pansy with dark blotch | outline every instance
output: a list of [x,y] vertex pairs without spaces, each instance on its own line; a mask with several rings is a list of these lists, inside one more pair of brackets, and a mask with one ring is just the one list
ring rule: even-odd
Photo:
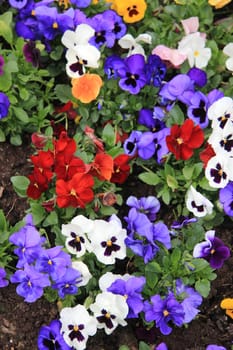
[[222,267],[225,260],[229,258],[230,256],[230,249],[226,246],[222,240],[217,237],[215,237],[215,232],[214,230],[210,230],[206,232],[205,237],[206,241],[196,244],[193,251],[193,257],[196,258],[202,258],[208,261],[210,265],[213,269],[218,269]]
[[135,54],[125,58],[125,66],[118,69],[118,74],[120,78],[119,83],[120,88],[123,90],[130,92],[132,94],[138,94],[142,88],[146,85],[145,64],[145,59],[143,55],[139,54]]
[[155,55],[149,55],[145,67],[145,72],[147,80],[147,84],[149,85],[153,85],[155,87],[161,87],[163,79],[165,78],[166,72],[166,66],[163,62],[159,56]]
[[227,215],[233,217],[233,181],[229,181],[227,185],[223,188],[220,189],[219,194],[219,200],[221,204],[223,207],[224,211],[226,214]]
[[142,108],[139,112],[138,123],[147,127],[151,131],[156,132],[162,129],[167,126],[166,125],[165,123],[162,119],[162,114],[164,117],[164,113],[163,113],[161,108],[157,107],[154,111],[150,109],[146,108]]
[[124,151],[128,156],[136,156],[137,153],[138,143],[143,133],[140,131],[132,131],[130,135],[125,141],[123,145]]
[[125,65],[124,60],[120,57],[116,55],[111,55],[106,58],[104,65],[104,71],[107,76],[108,79],[112,79],[110,78],[116,79],[119,77],[118,74],[118,69],[124,67]]
[[200,91],[196,91],[192,96],[189,103],[188,107],[187,112],[188,117],[191,119],[202,128],[202,129],[207,127],[209,123],[209,120],[207,116],[208,102],[208,100],[206,96]]
[[[89,43],[97,47],[98,48],[102,47],[104,45],[109,48],[111,48],[114,46],[116,37],[114,31],[114,29],[115,25],[113,16],[111,14],[112,10],[107,10],[102,13],[97,14],[91,18],[88,19],[87,22],[94,30],[95,31],[94,36],[90,39]],[[110,11],[110,13],[107,12]]]
[[129,207],[134,208],[139,212],[146,214],[150,221],[154,221],[156,218],[156,214],[159,212],[160,208],[160,203],[158,199],[154,196],[152,196],[142,197],[138,199],[134,196],[129,196],[126,202],[126,203]]
[[61,333],[61,322],[58,320],[52,320],[49,325],[45,325],[41,327],[39,333],[37,342],[38,348],[38,350],[71,350],[71,347],[67,344],[66,343]]

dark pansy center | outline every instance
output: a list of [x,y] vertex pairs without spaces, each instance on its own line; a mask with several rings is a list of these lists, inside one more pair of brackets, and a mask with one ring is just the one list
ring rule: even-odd
[[200,123],[204,123],[206,118],[205,102],[202,99],[199,104],[199,107],[193,109],[193,113],[194,117],[198,118],[200,119]]
[[75,58],[77,58],[77,62],[74,63],[69,66],[70,70],[75,73],[78,72],[79,75],[83,75],[84,73],[84,66],[88,64],[87,60],[82,59],[84,60],[78,58],[78,56]]
[[133,152],[133,151],[135,147],[136,139],[133,140],[135,141],[130,142],[132,141],[127,142],[126,148],[130,153]]
[[191,203],[192,207],[197,209],[198,212],[203,212],[204,210],[204,206],[202,205],[196,205],[195,201],[192,201]]
[[77,339],[79,343],[85,339],[82,333],[80,332],[84,329],[84,325],[82,324],[79,325],[68,325],[68,329],[72,332],[69,333],[69,337],[71,340],[72,342],[75,339]]
[[127,8],[128,13],[129,17],[137,16],[139,13],[137,9],[137,6],[135,5],[132,6]]
[[230,133],[227,137],[220,141],[220,146],[226,150],[227,152],[231,152],[231,151],[233,147],[233,141],[232,137],[233,135],[231,134]]
[[104,43],[105,43],[106,39],[105,37],[106,31],[104,30],[100,31],[95,33],[95,40],[97,44]]
[[44,345],[46,349],[51,350],[62,350],[61,346],[58,341],[55,340],[54,336],[51,331],[49,334],[49,339],[43,339],[43,345]]
[[82,247],[82,246],[80,245],[85,243],[85,241],[84,237],[80,236],[73,232],[70,233],[72,234],[70,234],[73,239],[68,242],[69,245],[74,249],[78,251],[81,251]]
[[112,238],[106,241],[101,242],[101,246],[104,248],[106,248],[104,254],[106,256],[110,256],[113,251],[115,252],[119,250],[120,250],[120,246],[114,243],[117,241],[117,238],[113,236],[114,237],[110,237]]
[[230,117],[230,113],[226,114],[225,114],[221,116],[217,119],[220,123],[219,126],[223,129],[225,126],[227,122],[227,121]]
[[137,85],[137,80],[139,79],[139,75],[137,74],[133,74],[129,72],[127,72],[126,75],[127,79],[125,81],[126,85],[130,86],[128,85],[130,85],[135,88]]
[[219,183],[220,183],[222,178],[223,179],[225,180],[227,177],[227,175],[223,170],[220,164],[218,163],[217,162],[216,169],[211,169],[210,173],[211,177],[213,177],[214,182]]
[[117,318],[116,317],[115,315],[112,315],[104,309],[102,309],[101,312],[102,315],[97,317],[98,322],[101,323],[105,323],[105,324],[109,329],[113,328],[112,318],[113,319]]

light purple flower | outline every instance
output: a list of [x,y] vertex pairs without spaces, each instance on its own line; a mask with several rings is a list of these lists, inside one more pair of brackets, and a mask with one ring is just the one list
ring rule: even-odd
[[67,268],[65,274],[56,279],[56,283],[52,284],[52,288],[57,290],[60,298],[64,298],[67,294],[76,294],[78,290],[78,282],[82,280],[81,275],[75,268],[69,267],[71,268]]
[[172,328],[170,326],[170,322],[174,323],[175,325],[181,327],[184,322],[184,312],[183,307],[176,299],[173,293],[169,293],[169,295],[164,299],[161,298],[160,295],[155,295],[151,297],[151,304],[147,300],[144,305],[145,319],[148,322],[156,321],[156,327],[160,328],[161,334],[168,335],[172,332]]
[[217,269],[221,268],[225,260],[229,258],[230,254],[230,250],[223,242],[223,241],[216,237],[215,236],[215,232],[214,230],[210,230],[206,232],[205,237],[206,241],[197,244],[194,248],[193,253],[193,257],[198,258],[203,258],[208,261],[210,265],[213,269]]
[[56,350],[60,349],[65,350],[71,350],[71,347],[67,344],[66,343],[61,333],[61,322],[58,320],[52,320],[48,326],[43,325],[40,329],[37,341],[38,349],[39,350],[49,350],[53,349]]
[[139,313],[142,311],[144,306],[142,294],[141,293],[146,282],[145,277],[136,277],[132,276],[125,280],[121,279],[119,279],[115,280],[107,290],[107,291],[111,292],[115,294],[123,295],[126,299],[127,305],[128,303],[129,311],[127,317],[128,318],[137,318]]
[[11,283],[19,283],[16,289],[17,294],[23,297],[24,297],[24,301],[29,302],[34,302],[42,296],[45,287],[50,286],[50,282],[49,278],[46,274],[40,273],[36,270],[34,266],[31,266],[25,263],[24,270],[18,270],[12,275],[10,279]]
[[126,203],[129,207],[134,208],[139,212],[146,214],[148,218],[150,221],[154,221],[156,218],[156,214],[159,212],[160,208],[160,204],[159,200],[155,197],[154,196],[142,197],[139,199],[138,200],[135,196],[131,196],[127,199]]
[[5,93],[1,92],[0,93],[0,120],[8,115],[9,108],[10,106],[10,102],[8,97]]
[[179,297],[182,297],[182,301],[181,304],[183,307],[185,313],[184,318],[184,323],[188,323],[192,321],[198,313],[200,311],[196,308],[201,305],[202,301],[202,296],[190,286],[187,286],[182,283],[181,279],[180,279],[176,281],[176,292]]
[[4,268],[2,267],[0,267],[0,288],[2,288],[8,285],[9,283],[7,279],[6,281],[6,272]]
[[207,346],[206,350],[228,350],[224,347],[213,344],[211,344]]
[[233,216],[233,181],[230,181],[225,187],[220,189],[219,194],[219,200],[226,214],[231,217]]

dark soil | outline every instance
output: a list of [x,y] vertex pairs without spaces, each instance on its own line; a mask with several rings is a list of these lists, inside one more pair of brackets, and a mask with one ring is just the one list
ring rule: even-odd
[[[221,301],[224,297],[233,297],[233,255],[217,273],[218,277],[212,284],[211,292],[208,298],[203,302],[200,313],[197,319],[190,324],[187,328],[175,328],[170,336],[162,336],[158,330],[147,331],[134,321],[124,328],[120,326],[111,336],[107,336],[102,332],[98,332],[98,335],[89,340],[87,349],[104,350],[118,350],[119,346],[125,344],[132,350],[137,350],[139,341],[142,340],[151,344],[158,344],[163,340],[168,346],[169,350],[204,350],[208,344],[216,344],[225,346],[227,350],[231,350],[231,346],[233,343],[233,320],[226,316],[224,312],[219,306]],[[37,338],[40,327],[58,316],[58,312],[57,305],[48,302],[42,298],[33,304],[25,303],[21,297],[16,294],[15,285],[10,285],[7,287],[0,289],[0,350],[37,350]],[[11,184],[10,177],[16,175],[25,175],[29,173],[29,168],[28,157],[31,151],[30,138],[25,137],[23,146],[15,147],[7,143],[0,143],[0,207],[3,211],[12,225],[24,217],[27,206],[26,200],[17,196],[14,191]],[[230,247],[232,247],[233,241],[233,224],[230,222],[216,229],[220,238]],[[146,195],[148,190],[141,185],[140,186],[141,195]]]

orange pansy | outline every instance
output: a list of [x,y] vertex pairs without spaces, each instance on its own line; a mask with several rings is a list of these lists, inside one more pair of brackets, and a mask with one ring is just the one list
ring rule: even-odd
[[103,82],[100,76],[96,74],[93,74],[87,73],[81,76],[82,77],[72,79],[72,95],[83,103],[89,103],[96,99],[98,95],[103,84]]
[[227,298],[223,299],[220,305],[221,308],[227,310],[225,311],[227,315],[233,319],[233,298]]
[[124,1],[120,0],[114,0],[112,4],[111,8],[115,10],[119,15],[123,17],[124,22],[129,23],[134,23],[139,21],[143,19],[147,8],[147,4],[146,4],[145,0],[128,0]]

